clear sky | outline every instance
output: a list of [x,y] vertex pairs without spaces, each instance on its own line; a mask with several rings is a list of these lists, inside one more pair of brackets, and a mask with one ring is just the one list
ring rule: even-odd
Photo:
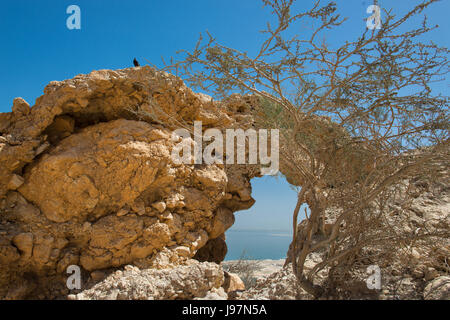
[[[13,98],[21,96],[31,104],[42,94],[44,86],[52,80],[63,80],[98,69],[113,69],[131,67],[134,56],[144,65],[147,60],[160,67],[161,57],[168,59],[176,54],[176,50],[193,48],[200,33],[208,29],[221,43],[249,53],[255,52],[263,37],[258,31],[263,29],[270,15],[259,0],[72,0],[1,0],[0,5],[0,112],[10,112]],[[252,196],[258,201],[252,209],[238,214],[235,228],[250,229],[290,229],[292,211],[295,205],[295,194],[282,179],[264,178],[253,180],[254,191]],[[337,32],[330,34],[330,41],[337,44],[353,39],[364,31],[367,7],[372,4],[372,0],[337,0],[338,7],[343,16],[349,17],[349,21]],[[431,7],[427,12],[431,24],[440,24],[440,29],[430,34],[430,39],[448,47],[450,27],[450,1],[444,0]],[[67,7],[74,4],[81,8],[81,30],[70,30],[66,27]],[[390,6],[394,13],[401,13],[420,1],[414,0],[379,0],[379,6]],[[300,0],[295,4],[301,8],[310,8],[314,0]]]

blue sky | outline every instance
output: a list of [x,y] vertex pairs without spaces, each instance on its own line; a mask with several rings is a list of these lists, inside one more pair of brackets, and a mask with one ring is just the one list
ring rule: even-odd
[[[136,56],[142,65],[147,60],[160,67],[161,57],[168,59],[181,49],[192,49],[200,33],[208,30],[222,43],[234,48],[251,53],[256,51],[263,38],[258,31],[264,28],[270,15],[259,0],[91,0],[10,0],[0,2],[0,41],[2,48],[0,52],[0,112],[10,112],[13,98],[21,96],[32,105],[36,98],[41,95],[46,84],[51,81],[71,78],[78,74],[91,72],[96,69],[118,69],[132,66],[132,58]],[[238,214],[234,228],[251,229],[289,229],[291,225],[291,216],[295,203],[295,194],[283,180],[265,177],[251,181],[254,188],[253,197],[258,201],[252,209]],[[336,32],[330,34],[329,41],[336,44],[353,39],[365,30],[366,7],[373,2],[369,0],[337,0],[338,7],[343,16],[349,17],[348,22]],[[448,15],[450,11],[450,1],[445,0],[426,10],[431,24],[440,24],[440,29],[429,35],[430,39],[448,47],[450,26]],[[81,30],[68,30],[66,26],[66,8],[73,3],[81,8]],[[414,0],[379,1],[380,6],[391,6],[394,12],[402,13],[409,7],[419,2]],[[309,8],[314,0],[300,0],[296,5],[301,8]]]

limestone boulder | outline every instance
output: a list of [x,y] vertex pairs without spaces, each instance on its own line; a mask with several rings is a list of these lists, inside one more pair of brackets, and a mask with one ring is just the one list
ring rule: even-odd
[[214,299],[210,294],[219,292],[224,279],[223,272],[217,264],[205,262],[201,263],[194,261],[190,261],[185,265],[177,265],[162,269],[139,269],[138,267],[127,265],[123,270],[119,270],[113,273],[89,289],[85,290],[78,294],[70,297],[70,299],[79,300],[164,300],[201,298],[207,296],[207,299]]
[[[234,212],[248,208],[252,205],[250,178],[261,175],[257,165],[238,165],[179,163],[173,159],[172,152],[181,138],[171,135],[177,128],[193,126],[194,121],[202,121],[203,129],[249,128],[252,124],[252,115],[244,113],[255,100],[250,97],[236,97],[219,102],[205,95],[193,92],[179,78],[149,67],[139,67],[120,70],[99,70],[67,80],[50,82],[32,107],[22,98],[16,98],[10,113],[0,113],[0,298],[31,298],[36,299],[64,297],[71,293],[66,286],[67,268],[71,265],[78,265],[84,274],[91,274],[97,281],[102,278],[98,274],[128,265],[157,269],[183,264],[208,245],[209,257],[205,261],[221,261],[226,253],[226,245],[221,236],[234,222]],[[215,286],[195,287],[184,295],[174,291],[172,296],[195,297],[199,294],[204,295],[216,287],[220,287],[219,275],[208,266],[204,271],[214,275],[202,274],[203,267],[191,267],[184,271],[187,277],[196,272],[198,278],[210,277]],[[220,249],[211,254],[211,243],[220,242]],[[147,295],[157,298],[170,298],[162,292]],[[193,139],[187,138],[183,142],[193,143]]]

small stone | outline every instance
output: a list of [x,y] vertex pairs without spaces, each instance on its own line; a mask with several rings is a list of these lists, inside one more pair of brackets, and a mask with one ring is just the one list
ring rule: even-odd
[[174,199],[170,199],[168,200],[167,201],[167,205],[166,203],[167,208],[172,209],[176,207],[177,201]]
[[28,103],[22,98],[18,97],[13,100],[13,104],[12,111],[14,115],[19,116],[23,116],[29,114],[30,110],[30,107]]
[[187,257],[189,256],[191,252],[189,248],[185,246],[177,246],[174,250],[178,255],[179,256],[183,257]]
[[240,291],[245,290],[245,285],[244,283],[237,274],[231,273],[225,271],[224,274],[225,279],[223,285],[223,287],[226,293],[232,292],[235,291]]
[[166,220],[173,220],[173,216],[171,212],[167,211],[162,214],[162,218]]
[[139,272],[139,268],[135,266],[131,265],[126,265],[124,268],[125,271],[134,272]]
[[19,161],[15,161],[15,163],[14,161],[10,167],[10,170],[13,171],[19,168],[21,164],[21,162]]
[[137,213],[137,214],[141,216],[145,214],[146,212],[145,205],[143,201],[141,200],[137,201],[132,205],[132,207],[133,211]]
[[24,178],[16,174],[13,174],[13,175],[10,180],[8,184],[8,189],[13,190],[17,190],[24,182]]
[[33,247],[33,241],[34,237],[32,233],[22,233],[17,235],[13,238],[13,242],[16,247],[27,257],[31,256]]
[[121,209],[117,212],[117,216],[123,216],[129,213],[129,211],[125,209],[121,208],[123,209]]
[[44,143],[37,148],[35,152],[35,156],[36,156],[44,152],[50,145],[48,142],[46,142]]
[[166,207],[166,203],[165,203],[161,201],[159,202],[153,203],[152,206],[161,213],[165,211]]

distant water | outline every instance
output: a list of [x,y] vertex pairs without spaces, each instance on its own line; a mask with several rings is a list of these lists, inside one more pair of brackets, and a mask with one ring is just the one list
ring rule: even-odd
[[292,236],[290,231],[257,230],[231,230],[231,229],[226,232],[226,239],[228,250],[225,260],[238,260],[244,252],[244,259],[254,259],[258,260],[267,259],[282,259],[286,258],[286,254],[290,244]]

